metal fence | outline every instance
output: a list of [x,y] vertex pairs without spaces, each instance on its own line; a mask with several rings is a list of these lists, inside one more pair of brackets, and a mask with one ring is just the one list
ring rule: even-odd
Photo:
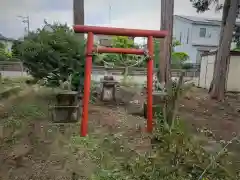
[[[0,61],[0,73],[2,74],[3,78],[4,76],[9,77],[17,77],[28,76],[27,72],[26,72],[22,62],[18,61],[19,62],[5,61]],[[106,74],[110,74],[118,76],[122,76],[124,74],[125,68],[126,67],[121,67],[107,68],[103,66],[93,66],[92,71],[92,75],[95,76],[100,76]],[[192,67],[184,70],[185,72],[185,77],[199,77],[200,73],[200,65],[196,64],[191,64],[187,67]],[[138,77],[146,76],[147,72],[147,68],[134,67],[130,67],[129,69],[128,67],[128,75],[131,76],[140,76]],[[180,74],[183,70],[184,69],[171,69],[172,76],[175,77],[179,77]],[[156,72],[159,70],[155,67],[154,72]]]
[[[118,67],[110,68],[106,68],[103,66],[93,66],[92,73],[95,74],[100,74],[109,73],[113,75],[121,75],[124,73],[125,69],[125,67]],[[128,75],[131,76],[143,76],[147,74],[147,68],[131,67],[129,68],[128,69]],[[199,77],[200,73],[200,66],[196,65],[195,66],[191,66],[193,67],[189,69],[184,69],[186,78],[187,77]],[[175,77],[179,77],[181,72],[184,70],[182,69],[171,69],[172,76]],[[159,70],[156,68],[155,67],[154,72],[156,72]]]

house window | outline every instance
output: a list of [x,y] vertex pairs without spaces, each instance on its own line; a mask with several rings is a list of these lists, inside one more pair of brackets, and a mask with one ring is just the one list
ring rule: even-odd
[[180,37],[179,40],[181,44],[182,42],[182,32],[180,32]]
[[206,37],[206,28],[200,28],[199,36],[202,37]]
[[189,41],[189,29],[188,27],[187,36],[187,42],[186,42],[188,45]]

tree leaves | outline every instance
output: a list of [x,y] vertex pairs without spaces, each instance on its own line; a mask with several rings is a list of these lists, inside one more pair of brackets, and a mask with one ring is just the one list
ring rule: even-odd
[[[142,56],[129,54],[110,54],[105,53],[107,54],[97,55],[97,56],[94,62],[102,65],[106,64],[108,65],[113,64],[116,66],[123,66],[125,67],[135,65],[137,62],[137,65],[141,65],[140,66],[144,64],[144,62],[138,64],[137,61],[138,63],[140,59],[143,58]],[[130,39],[129,37],[121,36],[115,36],[112,41],[112,46],[116,48],[139,48],[135,43],[134,45],[134,40]]]
[[[172,48],[172,55],[171,53],[172,63],[171,61],[173,68],[179,68],[179,64],[182,68],[183,63],[187,61],[189,59],[189,55],[187,53],[183,52],[175,52],[174,48],[181,45],[181,43],[177,40],[174,38],[173,37]],[[160,41],[156,39],[154,41],[154,65],[157,69],[159,63],[160,45]]]
[[44,78],[55,83],[51,85],[55,86],[59,84],[55,82],[64,81],[67,80],[69,75],[75,72],[84,71],[84,58],[85,42],[80,42],[74,33],[66,24],[64,25],[56,23],[52,25],[47,24],[52,31],[48,31],[45,29],[38,29],[37,31],[29,33],[29,36],[25,37],[21,43],[15,44],[14,51],[16,55],[20,57],[24,64],[27,68],[29,72],[34,78],[38,79],[42,79]]

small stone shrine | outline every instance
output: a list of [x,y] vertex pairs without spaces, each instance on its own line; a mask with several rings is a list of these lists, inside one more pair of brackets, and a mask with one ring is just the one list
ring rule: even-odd
[[115,102],[116,100],[115,94],[116,92],[116,86],[118,83],[119,82],[115,81],[113,76],[104,76],[104,78],[100,81],[102,89],[101,87],[101,98],[100,96],[101,101],[110,102]]
[[77,91],[65,91],[58,93],[56,96],[56,105],[48,107],[52,110],[52,121],[55,122],[60,123],[77,122],[80,116],[81,110],[81,100],[79,100],[78,93]]

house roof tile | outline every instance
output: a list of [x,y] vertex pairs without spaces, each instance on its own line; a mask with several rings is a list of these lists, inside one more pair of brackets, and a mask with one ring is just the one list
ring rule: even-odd
[[[177,18],[181,18],[189,21],[192,23],[199,24],[214,25],[221,25],[221,19],[219,18],[213,18],[199,17],[193,16],[177,15],[173,15]],[[240,19],[237,19],[236,24],[236,25],[240,25]]]

